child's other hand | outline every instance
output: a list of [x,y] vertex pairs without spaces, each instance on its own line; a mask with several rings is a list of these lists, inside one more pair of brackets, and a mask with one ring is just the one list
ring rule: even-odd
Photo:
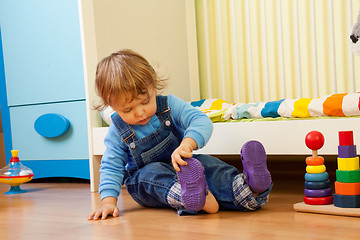
[[119,214],[119,210],[115,205],[109,204],[105,204],[100,208],[91,212],[88,217],[88,220],[105,220],[108,215],[112,215],[113,217],[117,217]]
[[102,200],[102,206],[98,209],[91,212],[88,217],[88,220],[105,220],[108,215],[112,215],[114,217],[118,217],[119,215],[119,210],[116,205],[116,203],[117,199],[113,197],[107,197]]
[[183,165],[181,166],[187,165],[187,162],[182,159],[185,158],[191,158],[193,155],[193,150],[197,148],[197,143],[191,138],[184,138],[179,147],[175,149],[171,156],[172,160],[172,164],[174,168],[176,171],[180,171],[180,169],[178,165]]

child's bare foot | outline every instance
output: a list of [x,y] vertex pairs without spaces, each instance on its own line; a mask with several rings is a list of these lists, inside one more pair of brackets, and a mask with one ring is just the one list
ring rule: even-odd
[[219,205],[217,201],[211,192],[209,191],[207,196],[206,197],[206,201],[204,206],[202,210],[210,214],[217,213],[219,209]]

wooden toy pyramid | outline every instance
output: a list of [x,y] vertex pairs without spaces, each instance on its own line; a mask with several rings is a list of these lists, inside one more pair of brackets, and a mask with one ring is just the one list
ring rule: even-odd
[[[323,190],[326,189],[330,189],[328,175],[324,164],[323,158],[318,156],[317,151],[324,145],[324,137],[320,132],[312,131],[306,135],[305,140],[306,145],[313,151],[312,157],[308,157],[306,160],[307,167],[306,168],[305,180],[304,202],[293,204],[294,210],[301,212],[326,214],[347,216],[360,217],[360,206],[356,207],[360,204],[360,178],[359,159],[356,155],[356,146],[353,144],[352,131],[339,132],[338,161],[338,168],[336,172],[335,193],[336,194],[325,197],[323,196],[329,194],[330,190]],[[312,190],[316,190],[312,182],[323,182],[321,183],[315,183],[317,189],[322,189],[314,194]],[[335,204],[331,204],[333,200]]]
[[357,155],[356,146],[353,141],[353,131],[339,131],[339,140],[338,153],[337,164],[338,168],[336,171],[335,192],[334,197],[334,206],[342,208],[360,208],[360,179],[359,158]]
[[320,132],[316,131],[311,131],[306,135],[305,140],[306,146],[312,150],[312,156],[306,158],[306,165],[307,163],[305,178],[304,203],[311,205],[324,205],[333,203],[333,191],[331,187],[331,182],[330,182],[328,173],[326,171],[326,167],[324,163],[324,158],[318,155],[318,151],[324,144],[324,136]]

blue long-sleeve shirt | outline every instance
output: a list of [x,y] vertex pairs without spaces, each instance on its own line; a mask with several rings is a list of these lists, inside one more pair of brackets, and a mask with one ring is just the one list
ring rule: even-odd
[[[124,182],[124,177],[126,169],[128,167],[128,161],[131,157],[128,147],[122,140],[115,126],[111,124],[104,141],[106,148],[101,161],[100,174],[100,179],[99,192],[101,196],[101,199],[112,196],[117,198],[121,191],[121,186]],[[212,123],[208,116],[199,110],[193,107],[189,104],[173,95],[168,95],[167,101],[170,109],[171,110],[170,115],[177,129],[183,138],[188,137],[192,138],[197,144],[199,149],[201,148],[207,143],[211,136],[213,128]],[[147,125],[131,125],[138,139],[140,139],[152,133],[160,127],[160,122],[155,114],[151,119]]]

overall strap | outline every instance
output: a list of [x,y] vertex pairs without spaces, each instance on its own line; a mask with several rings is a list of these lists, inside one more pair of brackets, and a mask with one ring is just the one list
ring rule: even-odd
[[170,109],[167,102],[167,96],[156,96],[157,109],[156,114],[160,122],[164,122],[170,118]]
[[135,141],[137,140],[137,138],[134,131],[130,126],[131,125],[127,124],[117,113],[111,117],[112,119],[112,123],[114,124],[118,131],[122,140],[123,141],[128,145],[129,145]]

